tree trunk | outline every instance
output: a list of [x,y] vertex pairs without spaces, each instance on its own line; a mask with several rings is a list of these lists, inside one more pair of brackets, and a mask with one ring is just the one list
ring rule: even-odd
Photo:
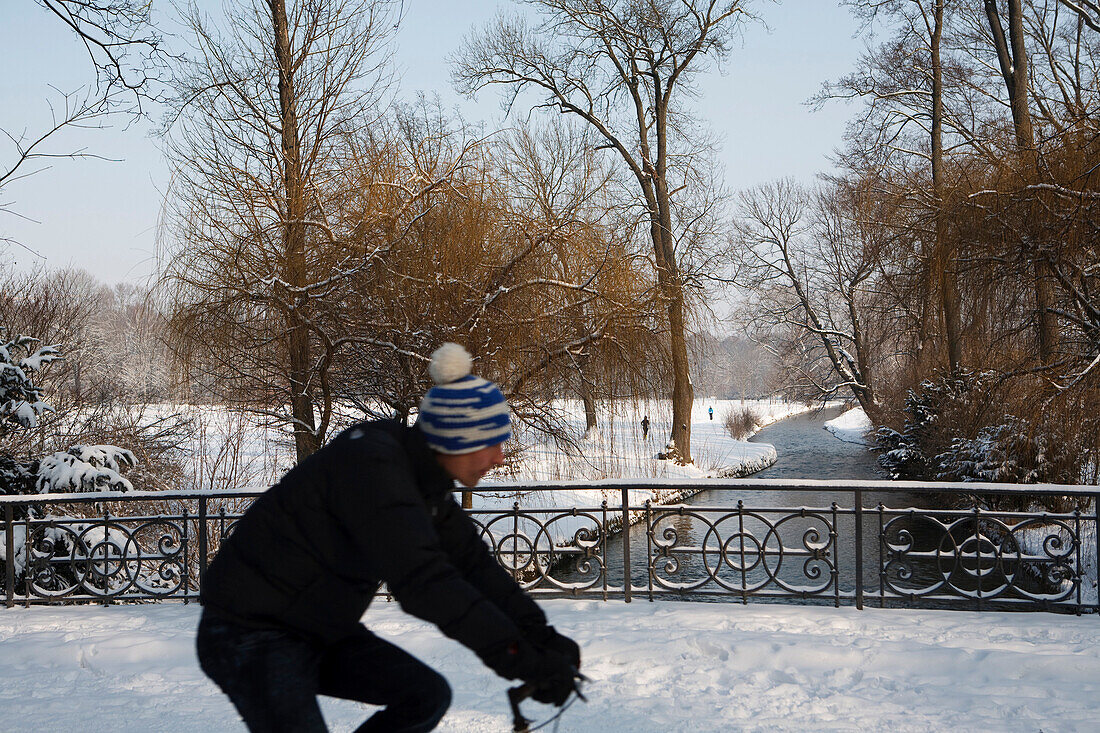
[[[1038,177],[1041,173],[1028,103],[1029,83],[1029,61],[1026,48],[1021,0],[1009,0],[1009,22],[1013,64],[1012,87],[1009,92],[1017,141],[1026,171]],[[1037,342],[1041,365],[1051,364],[1058,337],[1056,320],[1053,313],[1054,299],[1052,279],[1049,264],[1040,253],[1032,251],[1035,288]]]
[[873,384],[873,375],[870,357],[863,331],[862,323],[855,301],[855,287],[848,296],[848,304],[849,315],[852,325],[852,331],[856,361],[863,386],[853,388],[853,392],[861,407],[874,424],[879,424],[880,413]]
[[[284,259],[283,280],[292,288],[306,285],[307,272],[305,254],[305,198],[291,51],[289,39],[285,0],[270,0],[274,35],[274,52],[279,74],[278,86],[280,105],[282,171],[284,192],[282,232]],[[309,333],[299,308],[305,304],[300,296],[291,291],[287,294],[289,308],[285,317],[287,330],[287,370],[297,459],[300,461],[320,448],[314,420],[314,407],[311,395],[310,373],[311,359]]]
[[[1021,168],[1027,176],[1037,177],[1041,174],[1028,102],[1029,59],[1027,54],[1021,0],[1008,0],[1009,35],[1007,40],[1000,19],[996,0],[985,0],[985,8],[997,53],[1000,67],[1009,98]],[[1040,362],[1045,365],[1050,363],[1057,343],[1057,325],[1052,309],[1054,301],[1052,277],[1048,263],[1038,253],[1032,252],[1035,305],[1037,313],[1035,326]]]
[[1039,255],[1033,261],[1033,275],[1035,279],[1035,302],[1037,314],[1037,337],[1040,361],[1044,365],[1049,365],[1052,361],[1058,338],[1057,322],[1052,309],[1054,304],[1053,277],[1049,263]]
[[587,351],[578,358],[577,365],[577,374],[579,381],[578,391],[584,407],[586,424],[586,434],[597,428],[596,402],[592,384],[587,375],[587,367],[590,360],[590,355]]
[[671,230],[667,191],[663,190],[658,178],[655,197],[658,202],[666,201],[664,207],[658,203],[659,211],[657,216],[651,218],[651,229],[658,272],[658,283],[665,302],[669,325],[673,380],[671,397],[672,405],[672,422],[671,437],[682,460],[692,462],[690,447],[691,413],[694,395],[690,380],[686,333],[685,300],[680,275],[671,241]]
[[586,434],[597,428],[596,403],[589,384],[582,376],[582,384],[580,388],[580,394],[585,411],[586,429]]
[[685,330],[685,306],[682,288],[677,282],[671,290],[667,309],[670,324],[673,377],[672,406],[673,429],[672,434],[679,454],[682,460],[689,464],[693,461],[691,451],[691,413],[694,397],[693,389],[689,374],[689,363]]
[[949,372],[954,373],[960,369],[962,361],[960,299],[955,268],[955,256],[954,247],[950,240],[944,209],[945,195],[942,133],[943,119],[943,95],[942,64],[940,50],[943,28],[944,0],[936,0],[934,11],[935,23],[930,42],[932,75],[931,161],[935,214],[935,251],[933,264],[938,276]]
[[672,235],[671,204],[667,183],[667,108],[658,87],[655,92],[656,110],[657,155],[654,179],[654,197],[657,204],[656,221],[651,228],[659,274],[658,280],[666,303],[670,332],[670,348],[673,374],[672,399],[672,437],[680,457],[685,463],[692,463],[691,444],[691,415],[694,398],[693,387],[690,380],[686,333],[686,302]]

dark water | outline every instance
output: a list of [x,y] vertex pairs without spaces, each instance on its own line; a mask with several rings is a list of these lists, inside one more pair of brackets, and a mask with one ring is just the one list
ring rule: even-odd
[[[709,559],[687,553],[677,553],[675,562],[657,561],[658,576],[677,584],[699,582],[715,572],[721,546],[736,555],[745,542],[784,546],[784,553],[768,552],[768,559],[755,562],[734,560],[734,567],[724,566],[719,574],[732,584],[762,582],[770,575],[794,588],[815,588],[827,582],[833,566],[837,571],[837,584],[842,591],[854,590],[856,574],[855,516],[832,516],[829,510],[834,500],[840,508],[854,506],[851,492],[711,490],[702,492],[682,501],[695,515],[669,515],[655,526],[654,538],[648,538],[644,522],[630,528],[631,576],[633,586],[647,587],[650,557],[657,541],[712,550]],[[751,478],[857,480],[888,478],[878,466],[876,456],[863,445],[840,440],[824,428],[824,423],[843,412],[838,407],[787,418],[761,430],[751,441],[774,444],[777,452],[777,463]],[[864,514],[864,586],[869,589],[879,587],[879,517],[875,511]],[[622,584],[623,552],[621,535],[609,542],[607,562],[610,584]],[[864,507],[875,507],[880,501],[889,507],[921,506],[919,497],[895,494],[881,496],[867,493],[863,498]],[[829,543],[829,524],[835,522],[836,543],[826,548],[827,561],[817,561],[798,554],[818,543]],[[934,567],[916,567],[911,581],[916,588],[936,579]],[[792,512],[769,512],[770,508],[804,508],[809,510],[806,517],[791,517]],[[756,519],[746,520],[735,513],[739,500],[747,510],[758,510]],[[772,526],[779,529],[768,538]],[[895,585],[906,585],[895,578]]]
[[875,455],[863,446],[838,439],[823,427],[825,422],[839,416],[843,410],[839,407],[794,416],[780,421],[762,429],[750,442],[769,443],[776,447],[778,458],[774,465],[754,475],[753,478],[869,479],[888,478],[879,467]]

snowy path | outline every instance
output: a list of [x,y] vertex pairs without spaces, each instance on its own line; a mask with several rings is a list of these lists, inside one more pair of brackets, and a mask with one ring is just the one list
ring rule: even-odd
[[[554,624],[577,637],[584,650],[591,703],[574,705],[563,718],[560,731],[805,731],[809,730],[974,731],[1092,731],[1100,717],[1100,618],[1031,614],[842,609],[796,606],[551,600],[543,603]],[[244,731],[229,704],[202,675],[192,653],[198,606],[163,605],[0,610],[0,729],[7,731]],[[507,684],[480,666],[474,654],[383,602],[370,609],[365,619],[373,629],[431,663],[447,676],[455,690],[455,702],[439,731],[510,731],[505,692]],[[333,731],[351,731],[371,710],[345,701],[324,700],[322,706]],[[524,712],[541,720],[548,709],[528,702]]]

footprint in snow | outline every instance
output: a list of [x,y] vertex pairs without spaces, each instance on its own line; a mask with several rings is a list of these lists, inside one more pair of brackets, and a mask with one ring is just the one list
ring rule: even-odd
[[696,639],[689,640],[691,645],[704,655],[716,658],[723,662],[728,661],[730,654],[728,649],[705,638],[696,640]]
[[828,688],[842,690],[851,688],[858,684],[863,679],[863,671],[856,669],[849,669],[841,668],[827,674],[825,680]]

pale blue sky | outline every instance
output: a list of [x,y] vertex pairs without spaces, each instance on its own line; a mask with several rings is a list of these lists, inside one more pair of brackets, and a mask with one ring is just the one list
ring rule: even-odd
[[[723,139],[719,156],[729,188],[739,189],[788,175],[806,181],[829,167],[828,156],[839,143],[852,108],[836,102],[817,112],[802,104],[826,81],[850,71],[863,44],[852,36],[857,24],[834,0],[789,0],[777,5],[765,0],[754,5],[768,27],[750,25],[726,62],[723,74],[713,73],[702,79],[698,112]],[[0,236],[14,237],[37,255],[15,245],[0,255],[23,269],[34,265],[83,267],[104,282],[140,281],[154,270],[157,224],[168,171],[146,124],[77,132],[56,141],[53,150],[79,148],[120,162],[90,159],[54,161],[50,169],[4,188],[0,201],[33,222],[0,212]],[[81,48],[47,12],[29,0],[0,0],[0,126],[14,133],[37,130],[49,121],[48,84],[68,91],[88,82],[93,75]],[[472,102],[459,98],[451,88],[446,58],[474,25],[479,26],[510,4],[496,0],[405,0],[406,15],[396,39],[394,58],[402,72],[400,96],[410,98],[418,91],[437,92],[448,106],[455,104],[470,121],[484,120],[489,129],[502,126],[498,95],[488,90]],[[0,160],[10,161],[10,149],[0,144]]]

